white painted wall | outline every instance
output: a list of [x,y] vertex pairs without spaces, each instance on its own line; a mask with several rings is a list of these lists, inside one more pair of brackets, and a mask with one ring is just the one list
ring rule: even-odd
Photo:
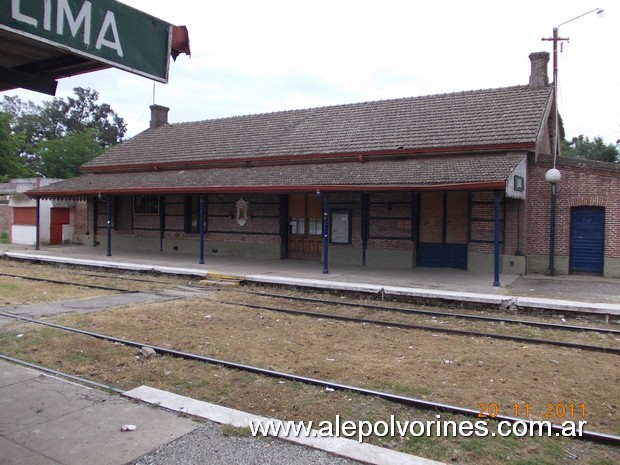
[[[36,240],[36,226],[24,225],[11,225],[12,244],[34,245]],[[49,237],[49,231],[48,234]]]

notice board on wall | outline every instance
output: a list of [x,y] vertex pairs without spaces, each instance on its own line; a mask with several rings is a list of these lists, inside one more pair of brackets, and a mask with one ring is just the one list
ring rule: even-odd
[[330,242],[338,244],[351,244],[351,209],[332,209],[330,217]]

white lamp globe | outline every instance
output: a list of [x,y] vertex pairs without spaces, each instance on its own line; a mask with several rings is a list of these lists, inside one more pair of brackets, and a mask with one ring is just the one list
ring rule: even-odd
[[552,168],[547,171],[545,175],[545,179],[551,184],[555,184],[559,183],[561,179],[561,175],[560,171],[555,168]]

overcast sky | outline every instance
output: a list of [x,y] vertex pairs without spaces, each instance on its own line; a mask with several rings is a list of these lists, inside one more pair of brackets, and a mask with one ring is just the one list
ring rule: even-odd
[[[552,51],[551,42],[542,42],[541,37],[551,37],[553,27],[597,7],[605,8],[604,18],[592,13],[560,27],[560,36],[570,38],[559,55],[559,84],[560,106],[568,138],[582,134],[591,137],[602,136],[607,143],[615,143],[620,137],[620,6],[618,0],[525,0],[515,1],[479,0],[369,0],[122,0],[126,4],[176,25],[187,25],[190,35],[192,57],[182,55],[171,64],[169,84],[155,84],[155,103],[170,107],[170,123],[312,107],[528,84],[530,70],[529,53],[536,51]],[[148,127],[153,96],[153,81],[118,70],[108,70],[60,80],[57,97],[72,95],[75,86],[89,87],[100,92],[100,102],[108,103],[128,123],[128,136],[133,136]],[[49,97],[21,90],[1,93],[39,102]]]

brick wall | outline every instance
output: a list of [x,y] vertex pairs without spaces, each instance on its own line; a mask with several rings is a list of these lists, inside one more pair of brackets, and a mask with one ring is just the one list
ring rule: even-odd
[[[410,192],[394,192],[392,193],[373,193],[369,195],[369,216],[370,220],[369,229],[368,248],[398,250],[409,250],[412,246],[413,236],[412,231],[417,228],[417,219],[412,217],[413,198]],[[360,228],[360,221],[355,221],[354,227]]]
[[[277,244],[281,242],[280,235],[280,200],[278,195],[262,194],[230,194],[226,195],[208,195],[208,230],[207,239],[231,242],[240,242],[256,244]],[[248,220],[243,226],[236,221],[236,202],[242,198],[248,202]]]
[[88,224],[88,207],[87,202],[82,200],[76,202],[75,206],[71,210],[71,223],[74,227],[74,234],[85,234],[89,231]]
[[[620,258],[620,165],[559,157],[556,166],[562,174],[562,178],[558,186],[556,216],[556,255],[565,257],[569,256],[570,226],[570,217],[571,207],[586,206],[596,206],[605,207],[605,258]],[[526,254],[544,255],[549,253],[550,209],[550,186],[545,179],[545,174],[552,166],[551,157],[541,156],[536,163],[531,155],[528,164],[528,190],[526,219],[527,225]]]
[[[567,259],[569,252],[571,207],[586,206],[605,207],[605,257],[620,260],[620,166],[573,159],[560,158],[557,165],[562,173],[562,180],[558,187],[556,233],[556,255]],[[527,202],[501,197],[501,254],[544,258],[548,254],[549,238],[550,187],[543,176],[552,165],[550,157],[541,155],[537,162],[532,155],[528,158],[527,188]],[[208,195],[208,219],[207,240],[251,244],[281,244],[280,196],[276,194]],[[370,224],[367,246],[369,250],[411,250],[416,247],[418,195],[410,192],[368,193],[368,213]],[[470,197],[470,234],[469,253],[493,254],[494,214],[493,192],[471,192]],[[332,245],[339,248],[362,249],[362,193],[331,193],[329,199],[329,208],[344,208],[352,210],[352,244]],[[198,239],[198,234],[184,232],[185,196],[166,196],[165,209],[165,239]],[[128,234],[138,237],[159,238],[159,215],[133,215],[134,230]],[[89,218],[84,202],[75,207],[76,233],[88,229]],[[249,204],[249,218],[245,225],[239,225],[235,218],[235,204],[242,196]],[[105,234],[106,214],[106,202],[101,201],[98,210],[99,235]]]
[[12,243],[11,232],[11,225],[13,221],[13,209],[6,203],[0,203],[0,231],[6,232],[8,236],[8,243]]
[[[495,217],[494,194],[491,192],[472,192],[470,199],[470,236],[469,253],[493,254],[494,250]],[[500,253],[503,253],[505,237],[504,228],[506,216],[504,195],[503,192],[500,196],[500,240],[502,244],[500,247]]]
[[9,231],[12,223],[12,207],[9,206],[8,203],[0,203],[0,231]]
[[[280,203],[278,195],[266,194],[255,194],[243,195],[244,200],[249,202],[248,211],[249,219],[242,227],[236,220],[236,203],[241,195],[208,195],[206,208],[207,214],[207,222],[206,239],[232,242],[262,244],[276,244],[280,243],[279,233],[280,229]],[[164,207],[165,217],[165,239],[198,239],[200,234],[185,232],[185,195],[170,195],[165,197]],[[118,235],[148,238],[159,238],[160,232],[160,214],[135,214],[131,213],[133,230],[120,232],[113,228],[112,235]],[[107,204],[105,199],[99,202],[97,222],[99,235],[105,234],[107,219]],[[132,202],[125,202],[123,208],[131,208]],[[119,217],[120,211],[113,217]]]

